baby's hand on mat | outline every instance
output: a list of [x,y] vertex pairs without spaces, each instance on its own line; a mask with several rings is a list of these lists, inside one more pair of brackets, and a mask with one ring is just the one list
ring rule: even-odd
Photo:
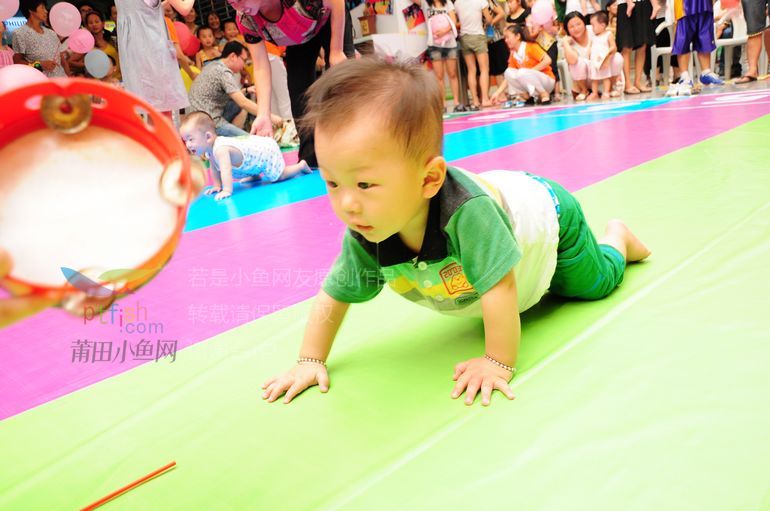
[[465,405],[471,405],[477,393],[481,390],[482,405],[488,406],[494,389],[498,389],[510,400],[514,399],[514,395],[508,383],[512,377],[512,373],[482,357],[478,357],[456,364],[453,380],[457,381],[451,396],[455,400],[465,391],[466,396]]
[[221,191],[215,195],[215,200],[219,201],[227,198],[231,197],[232,193],[231,191]]
[[293,368],[282,375],[270,379],[265,382],[262,387],[264,390],[262,397],[269,402],[273,402],[285,393],[284,403],[289,403],[293,398],[306,389],[317,384],[321,392],[326,393],[329,388],[329,377],[326,367],[320,364],[312,363],[299,363]]

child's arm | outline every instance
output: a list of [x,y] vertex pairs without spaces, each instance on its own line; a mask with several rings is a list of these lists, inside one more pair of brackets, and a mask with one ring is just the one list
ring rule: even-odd
[[215,184],[211,187],[206,189],[204,192],[207,196],[216,193],[221,192],[222,186],[221,176],[214,157],[209,160],[209,166],[211,171],[212,179]]
[[[307,324],[303,341],[299,354],[299,358],[309,358],[325,362],[330,352],[333,341],[349,307],[348,303],[338,301],[328,295],[325,291],[321,290],[317,296]],[[327,371],[325,366],[319,363],[309,362],[298,362],[292,369],[281,375],[267,380],[263,385],[264,392],[262,397],[269,402],[273,402],[286,392],[284,403],[288,403],[297,395],[311,386],[318,384],[322,392],[327,392],[329,387],[329,380]]]
[[602,68],[606,68],[610,66],[615,54],[617,51],[617,47],[613,36],[608,38],[609,44],[609,51],[602,63]]
[[195,58],[195,66],[200,70],[202,70],[202,61],[201,56],[202,50],[198,52],[197,51]]
[[169,0],[169,2],[176,11],[183,16],[186,16],[192,9],[194,5],[194,0]]
[[216,200],[221,200],[230,197],[232,194],[233,185],[232,176],[232,166],[229,147],[220,147],[214,152],[215,165],[218,169],[221,179],[221,190],[215,197]]
[[[491,289],[482,295],[481,300],[485,334],[485,345],[486,355],[502,364],[513,367],[518,356],[521,333],[517,291],[514,272],[512,270]],[[495,388],[504,393],[508,399],[513,399],[514,395],[508,383],[514,374],[484,357],[478,357],[458,364],[455,369],[454,378],[457,382],[452,393],[452,398],[458,398],[465,389],[466,396],[465,403],[471,405],[477,393],[481,389],[482,405],[489,405],[492,393]]]

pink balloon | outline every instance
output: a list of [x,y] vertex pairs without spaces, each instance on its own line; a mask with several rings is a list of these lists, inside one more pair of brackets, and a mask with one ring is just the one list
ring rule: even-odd
[[5,20],[15,15],[19,8],[19,0],[0,0],[0,22]]
[[200,40],[196,37],[192,37],[187,47],[182,52],[189,57],[194,57],[200,49],[201,45]]
[[54,5],[50,11],[49,15],[49,19],[52,27],[57,34],[63,37],[69,36],[80,27],[82,20],[79,10],[72,4],[65,2],[61,2]]
[[30,66],[17,64],[14,64],[0,68],[0,95],[10,90],[40,82],[49,80],[42,72]]
[[185,24],[178,21],[173,22],[179,41],[180,48],[184,50],[190,44],[190,40],[193,36],[189,29]]
[[87,53],[93,49],[95,43],[93,35],[85,29],[78,29],[70,35],[71,36],[67,39],[68,47],[74,52],[82,54]]
[[531,9],[532,21],[538,25],[544,25],[550,22],[552,22],[555,15],[555,10],[553,0],[537,0]]

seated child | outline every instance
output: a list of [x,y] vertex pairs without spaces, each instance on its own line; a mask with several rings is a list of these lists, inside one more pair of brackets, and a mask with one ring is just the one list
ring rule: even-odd
[[215,60],[221,57],[221,51],[215,39],[213,30],[207,26],[203,26],[198,31],[197,36],[201,43],[201,50],[196,53],[195,60],[195,64],[198,69],[203,69],[203,67],[207,62]]
[[13,64],[13,60],[14,52],[11,48],[3,44],[3,38],[5,34],[5,25],[3,21],[0,21],[0,68],[11,65]]
[[348,226],[341,253],[316,298],[296,365],[285,373],[265,381],[263,397],[271,403],[284,394],[287,403],[306,388],[318,384],[322,393],[330,387],[325,362],[349,304],[373,299],[386,283],[407,299],[446,314],[470,315],[484,318],[485,354],[455,365],[453,399],[466,392],[465,404],[471,404],[480,389],[483,405],[488,405],[494,387],[513,399],[508,383],[514,375],[520,340],[520,312],[537,303],[546,291],[565,296],[591,300],[607,296],[622,281],[627,261],[642,261],[651,253],[620,219],[610,221],[601,240],[594,239],[577,200],[556,182],[522,172],[494,171],[478,175],[448,166],[442,155],[442,87],[429,72],[416,66],[364,59],[347,61],[331,68],[310,88],[305,121],[315,136],[315,149],[334,213]]
[[208,195],[216,193],[215,199],[220,200],[231,197],[233,189],[233,177],[240,178],[241,183],[259,180],[275,182],[291,178],[300,173],[312,173],[305,160],[293,165],[286,165],[278,145],[272,138],[253,135],[241,137],[231,137],[217,136],[215,123],[209,115],[203,112],[193,112],[184,119],[180,127],[180,134],[188,149],[193,155],[210,160],[214,186],[204,191]]

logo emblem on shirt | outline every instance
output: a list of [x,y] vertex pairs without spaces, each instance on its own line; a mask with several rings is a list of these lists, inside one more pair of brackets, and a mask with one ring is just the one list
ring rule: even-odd
[[452,295],[466,291],[472,291],[473,287],[468,281],[463,271],[462,266],[456,263],[452,263],[439,271],[440,275],[448,294]]

